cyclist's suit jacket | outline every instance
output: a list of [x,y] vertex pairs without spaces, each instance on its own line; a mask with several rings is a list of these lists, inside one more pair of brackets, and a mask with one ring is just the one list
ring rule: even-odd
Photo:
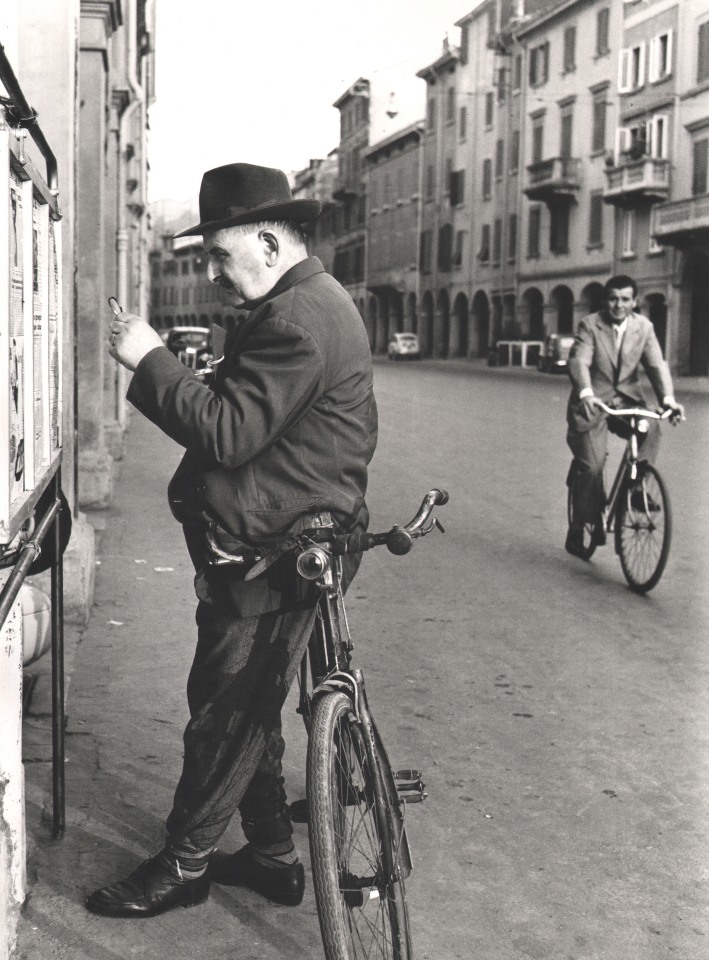
[[567,421],[572,431],[585,432],[605,417],[604,411],[596,410],[589,417],[579,399],[581,389],[590,387],[596,396],[608,404],[616,397],[643,405],[647,404],[639,383],[639,368],[644,370],[659,401],[673,393],[672,381],[651,321],[642,315],[634,313],[629,315],[618,358],[616,358],[615,337],[611,321],[606,319],[602,311],[584,317],[580,322],[568,361],[568,372],[573,385],[567,408]]
[[[138,364],[127,395],[136,408],[187,450],[169,485],[168,496],[174,515],[184,524],[188,545],[199,574],[200,559],[195,554],[195,529],[201,532],[208,522],[217,521],[221,545],[231,550],[239,543],[270,547],[302,528],[306,515],[329,510],[342,528],[366,524],[367,467],[377,445],[377,411],[374,397],[371,355],[365,328],[349,294],[324,269],[318,258],[307,258],[291,268],[265,297],[244,305],[250,312],[237,328],[226,336],[213,384],[205,385],[164,347],[156,347]],[[279,600],[266,597],[243,608],[242,616],[273,608]],[[219,359],[220,328],[214,328],[214,356]],[[258,580],[240,584],[245,589]]]

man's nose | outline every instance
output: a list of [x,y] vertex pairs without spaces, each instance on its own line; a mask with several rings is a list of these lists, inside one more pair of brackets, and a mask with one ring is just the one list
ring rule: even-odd
[[220,274],[217,269],[210,259],[207,264],[207,276],[209,282],[214,282]]

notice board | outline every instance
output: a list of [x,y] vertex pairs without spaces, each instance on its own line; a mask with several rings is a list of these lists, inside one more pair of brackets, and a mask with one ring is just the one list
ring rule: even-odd
[[62,440],[62,406],[61,225],[56,195],[24,151],[24,130],[15,131],[0,117],[0,546],[8,544],[16,537],[60,463]]

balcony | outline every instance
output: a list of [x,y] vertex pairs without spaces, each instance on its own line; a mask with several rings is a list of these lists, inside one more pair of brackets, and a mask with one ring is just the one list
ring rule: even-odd
[[606,170],[607,187],[604,193],[604,202],[621,206],[631,206],[639,202],[658,202],[666,199],[669,192],[669,161],[665,159],[644,157],[636,160],[628,160]]
[[701,244],[709,244],[709,194],[663,204],[654,208],[651,231],[658,243],[679,248],[686,248]]
[[575,158],[563,158],[558,157],[527,165],[528,178],[524,192],[530,200],[538,200],[550,205],[573,202],[580,187],[580,160]]
[[335,181],[334,188],[332,193],[333,199],[340,201],[352,200],[357,198],[361,191],[361,184],[352,178],[338,177]]

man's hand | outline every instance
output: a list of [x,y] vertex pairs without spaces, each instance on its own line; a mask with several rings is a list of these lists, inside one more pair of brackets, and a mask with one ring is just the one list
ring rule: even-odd
[[109,326],[109,355],[128,369],[134,371],[144,356],[158,346],[163,346],[163,342],[159,334],[148,323],[138,316],[126,313],[121,313],[110,320]]
[[585,416],[590,419],[594,416],[599,403],[599,398],[592,394],[585,397],[581,400]]
[[685,413],[684,406],[674,400],[666,399],[663,403],[663,409],[667,410],[668,409],[673,411],[670,420],[673,425],[685,420]]

